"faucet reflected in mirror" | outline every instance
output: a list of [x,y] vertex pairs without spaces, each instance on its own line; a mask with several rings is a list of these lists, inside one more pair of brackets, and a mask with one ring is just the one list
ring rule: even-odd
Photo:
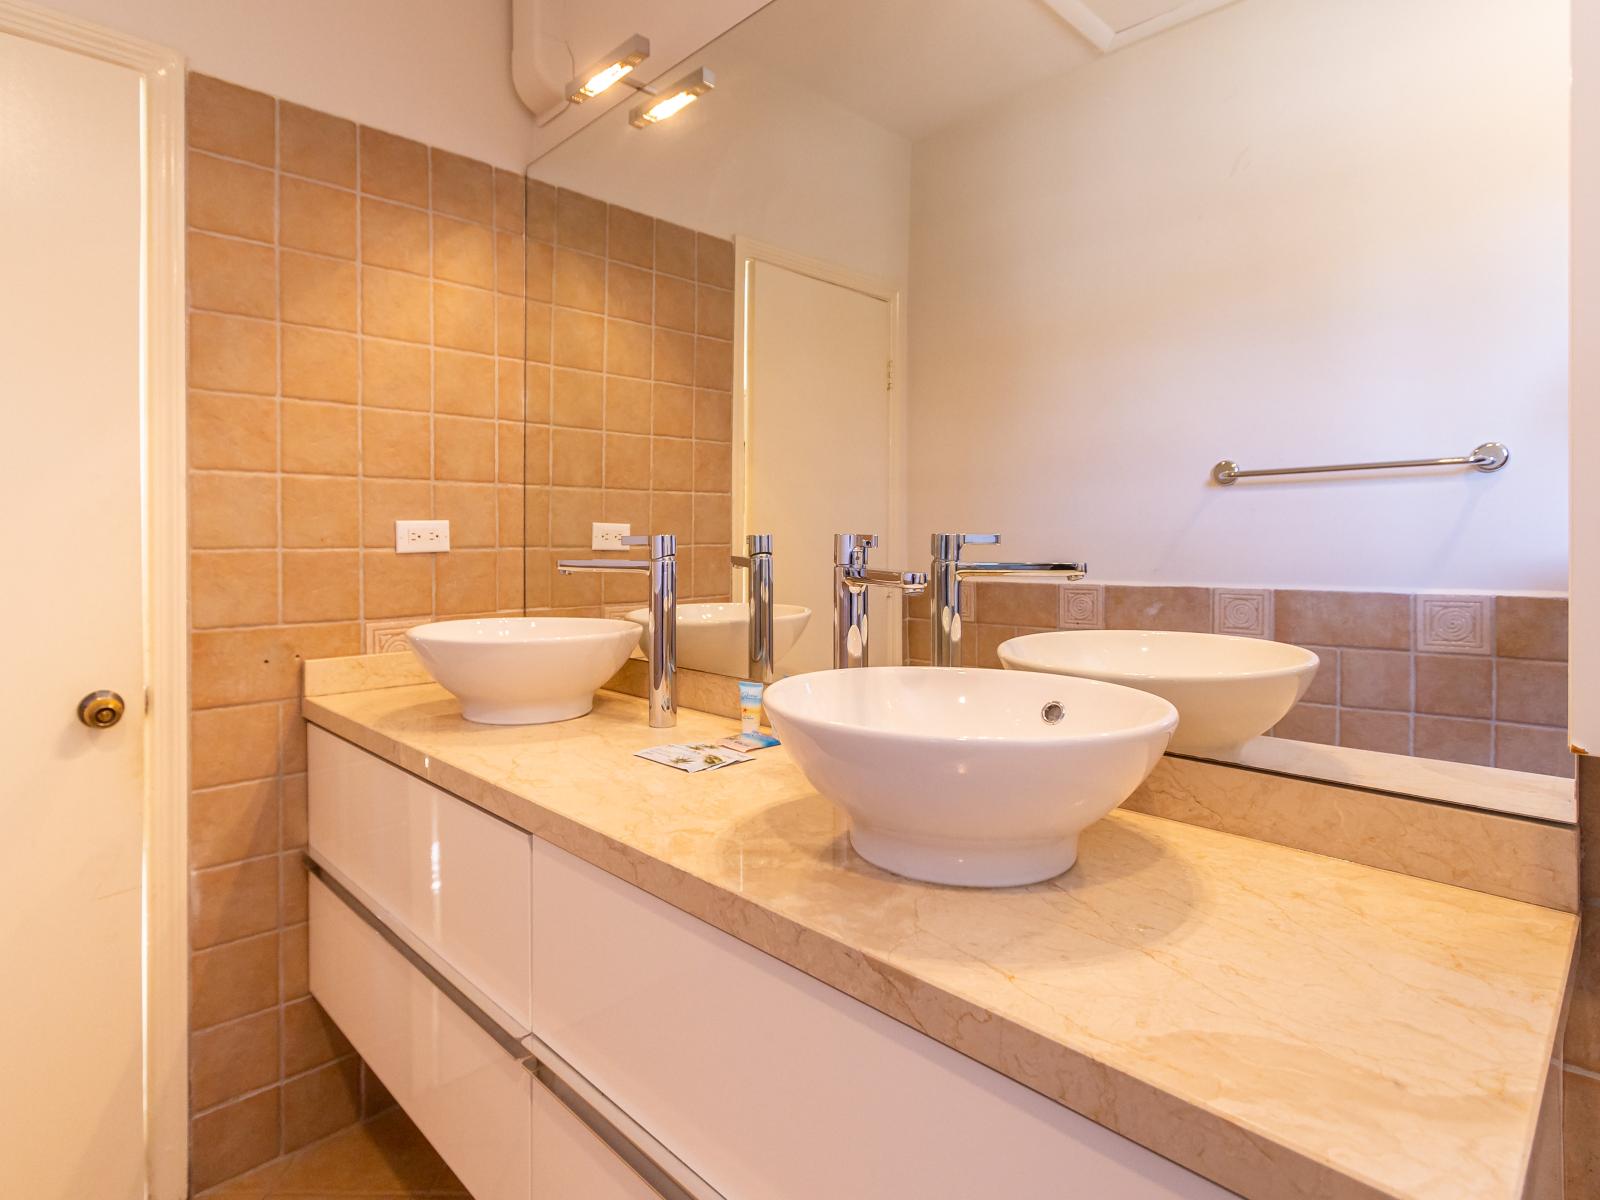
[[556,567],[563,575],[631,571],[648,571],[650,584],[649,625],[647,635],[650,678],[649,697],[649,723],[652,728],[673,728],[677,719],[676,683],[677,585],[676,556],[676,537],[670,534],[624,536],[621,543],[630,547],[648,546],[649,559],[560,560]]
[[932,560],[929,573],[932,582],[931,605],[931,663],[936,666],[961,667],[962,618],[961,613],[961,587],[963,579],[970,577],[1044,578],[1059,581],[1081,580],[1087,573],[1086,563],[1065,563],[961,562],[961,552],[966,545],[999,545],[1000,534],[970,534],[934,533],[931,539]]
[[774,610],[773,539],[771,534],[749,534],[746,538],[746,555],[730,557],[731,566],[747,570],[748,679],[766,685],[774,681]]
[[927,585],[926,573],[869,568],[867,561],[869,551],[878,545],[877,534],[835,534],[833,617],[835,669],[869,666],[868,603],[870,590],[874,588],[896,591],[905,596],[921,595]]

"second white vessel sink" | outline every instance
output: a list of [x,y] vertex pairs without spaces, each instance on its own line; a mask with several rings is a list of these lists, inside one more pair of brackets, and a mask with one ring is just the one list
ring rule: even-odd
[[1157,764],[1178,721],[1172,705],[1147,693],[1081,679],[990,670],[919,667],[883,667],[814,672],[779,680],[765,692],[765,707],[774,729],[811,784],[850,815],[852,844],[864,859],[897,874],[931,882],[986,887],[1021,885],[1052,878],[1074,865],[1080,832],[1122,803]]
[[594,693],[624,664],[637,640],[639,628],[630,622],[606,618],[470,618],[432,623],[408,631],[412,647],[431,675],[461,701],[463,717],[474,722],[506,725],[547,723],[579,717],[591,711]]
[[[748,674],[748,615],[745,603],[691,603],[677,605],[677,666],[683,668],[742,678]],[[775,604],[773,621],[774,665],[778,664],[800,637],[811,615],[810,608],[789,604]],[[641,627],[640,648],[648,657],[648,609],[640,608],[626,613],[625,618]]]
[[1068,630],[1027,635],[1001,643],[998,653],[1003,664],[1012,670],[1056,673],[1135,687],[1165,698],[1178,708],[1179,724],[1170,749],[1180,753],[1232,755],[1246,742],[1266,732],[1288,713],[1308,689],[1319,665],[1318,655],[1295,645],[1258,639],[1201,633],[1122,630]]

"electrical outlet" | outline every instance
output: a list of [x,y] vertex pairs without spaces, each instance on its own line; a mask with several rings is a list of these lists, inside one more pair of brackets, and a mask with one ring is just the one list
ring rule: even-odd
[[625,549],[622,539],[630,534],[631,528],[630,524],[594,522],[592,526],[592,550],[614,550],[619,551]]
[[446,552],[450,550],[449,520],[397,520],[395,524],[396,552],[402,554]]

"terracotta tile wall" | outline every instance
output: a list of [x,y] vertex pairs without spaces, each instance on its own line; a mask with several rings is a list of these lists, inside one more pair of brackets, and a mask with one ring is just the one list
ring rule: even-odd
[[[189,84],[189,222],[192,728],[191,867],[192,1184],[199,1190],[324,1136],[387,1103],[384,1093],[306,992],[305,735],[296,700],[302,659],[361,651],[364,622],[522,609],[522,193],[520,176],[201,76]],[[395,556],[394,518],[450,517],[455,549],[447,556]]]
[[1581,862],[1581,941],[1576,984],[1569,1009],[1564,1049],[1565,1069],[1562,1076],[1564,1111],[1564,1142],[1566,1166],[1566,1200],[1600,1200],[1600,757],[1579,756],[1578,781]]
[[[728,589],[732,299],[732,244],[524,179],[519,175],[196,74],[189,78],[189,285],[192,729],[191,866],[192,1183],[198,1191],[307,1144],[388,1105],[387,1096],[307,993],[305,734],[297,703],[301,660],[381,648],[404,627],[437,617],[537,610],[587,612],[644,598],[641,580],[555,576],[552,559],[587,546],[592,519],[679,533],[683,596],[725,597]],[[449,518],[453,550],[444,556],[394,554],[394,520]]]
[[[1051,585],[1014,582],[979,584],[965,632],[965,662],[996,667],[998,644],[1020,634],[1061,627],[1201,631],[1274,638],[1310,647],[1322,658],[1319,672],[1304,700],[1273,732],[1297,739],[1570,777],[1574,767],[1567,741],[1567,616],[1565,599],[1482,595],[1443,595],[1088,584]],[[912,661],[928,660],[928,626],[925,601],[911,606],[906,649]]]
[[733,300],[734,256],[732,243],[567,190],[528,181],[527,597],[530,608],[577,613],[645,602],[648,588],[642,575],[558,575],[552,566],[559,557],[597,557],[589,548],[594,521],[626,522],[634,533],[669,532],[677,535],[680,598],[718,599],[729,594]]

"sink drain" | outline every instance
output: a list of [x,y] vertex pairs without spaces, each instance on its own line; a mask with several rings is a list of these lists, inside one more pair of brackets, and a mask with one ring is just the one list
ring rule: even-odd
[[1058,701],[1052,701],[1045,704],[1041,711],[1041,716],[1044,722],[1052,725],[1060,723],[1063,719],[1065,714],[1064,706]]

